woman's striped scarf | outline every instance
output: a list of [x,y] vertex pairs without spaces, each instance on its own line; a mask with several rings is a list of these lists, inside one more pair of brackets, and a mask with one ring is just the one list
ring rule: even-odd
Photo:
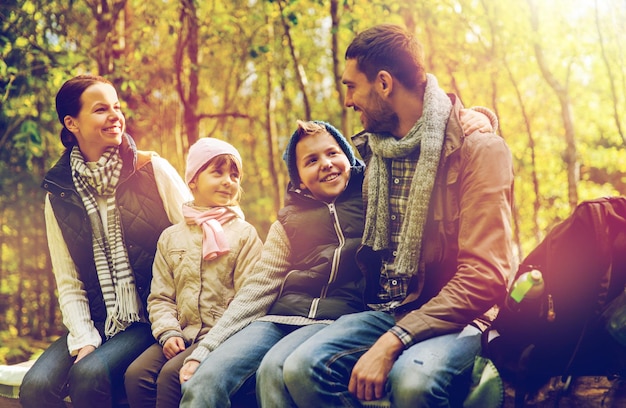
[[[105,336],[109,338],[125,329],[132,323],[140,320],[140,312],[134,278],[123,239],[120,217],[116,204],[115,192],[118,185],[123,164],[117,147],[110,147],[102,155],[94,168],[88,167],[78,146],[74,146],[70,156],[70,162],[74,184],[87,212],[92,229],[92,244],[96,269],[107,311],[107,316],[105,324]],[[101,196],[106,199],[106,230],[102,221],[95,195]]]

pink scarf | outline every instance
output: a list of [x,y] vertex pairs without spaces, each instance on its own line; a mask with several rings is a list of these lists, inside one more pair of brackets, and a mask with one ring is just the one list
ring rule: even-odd
[[183,214],[187,223],[192,224],[194,223],[202,227],[203,233],[203,258],[206,260],[212,260],[223,254],[228,253],[229,248],[222,225],[238,215],[227,207],[213,207],[203,212],[197,209],[187,205],[183,205]]

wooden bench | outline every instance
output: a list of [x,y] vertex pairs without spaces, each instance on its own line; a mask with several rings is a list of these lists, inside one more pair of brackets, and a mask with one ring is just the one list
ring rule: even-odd
[[18,400],[19,396],[19,388],[25,374],[34,362],[34,360],[12,365],[0,365],[0,408],[21,408]]
[[[622,379],[609,379],[605,377],[581,377],[573,379],[567,388],[560,378],[554,377],[534,395],[529,395],[525,407],[540,407],[586,408],[607,407],[617,408],[626,407],[626,381]],[[19,387],[24,376],[35,361],[29,361],[13,365],[0,365],[0,408],[21,408],[19,401]],[[505,382],[504,408],[514,408],[514,393],[512,388]],[[383,400],[364,404],[368,408],[386,408],[390,406],[389,401]],[[71,407],[69,399],[66,406]]]

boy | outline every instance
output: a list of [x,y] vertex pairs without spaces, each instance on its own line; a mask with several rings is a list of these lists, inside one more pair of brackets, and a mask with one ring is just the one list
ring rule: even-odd
[[[298,127],[288,143],[284,156],[290,178],[284,207],[279,211],[278,218],[271,227],[259,262],[253,275],[266,278],[247,282],[228,309],[248,308],[248,313],[259,315],[258,319],[214,349],[200,345],[187,361],[180,373],[183,393],[181,407],[197,406],[216,407],[230,406],[230,400],[238,391],[251,390],[256,372],[260,365],[264,375],[281,375],[282,362],[294,348],[341,315],[364,310],[363,295],[363,277],[355,262],[355,253],[360,244],[364,223],[362,192],[364,165],[357,160],[351,147],[342,134],[326,122],[298,122]],[[272,403],[265,400],[274,396],[263,394],[264,386],[260,382],[256,392],[263,404]],[[259,309],[252,312],[248,306],[253,301]]]

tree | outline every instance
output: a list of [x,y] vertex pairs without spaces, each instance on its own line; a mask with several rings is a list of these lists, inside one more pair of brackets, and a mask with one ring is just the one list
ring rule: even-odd
[[549,67],[539,40],[541,37],[539,31],[539,18],[536,5],[533,0],[527,0],[530,10],[531,25],[534,35],[533,46],[537,62],[543,76],[558,98],[561,108],[561,113],[564,129],[564,134],[566,142],[566,148],[563,157],[566,166],[568,179],[567,179],[569,203],[571,208],[575,208],[578,203],[578,194],[577,187],[579,179],[579,165],[577,156],[574,123],[571,99],[569,95],[568,82],[567,80],[563,83],[559,81]]

